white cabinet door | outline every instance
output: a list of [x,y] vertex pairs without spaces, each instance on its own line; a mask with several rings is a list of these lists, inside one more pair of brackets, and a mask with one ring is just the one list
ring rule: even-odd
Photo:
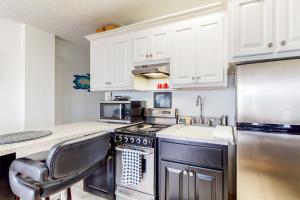
[[91,47],[91,62],[90,66],[91,80],[91,90],[96,90],[105,88],[110,86],[109,85],[108,83],[110,79],[110,61],[109,52],[110,48],[108,43],[103,43],[101,44],[92,44]]
[[197,37],[196,35],[197,43],[197,75],[197,83],[216,83],[223,82],[224,72],[225,67],[224,52],[224,35],[223,16],[209,16],[202,19],[197,22]]
[[126,37],[118,38],[114,38],[112,42],[111,43],[111,78],[111,87],[116,88],[125,87],[129,87],[131,84],[131,73],[130,50],[131,52],[130,43],[130,38],[125,36]]
[[278,0],[278,35],[278,47],[279,51],[285,51],[300,50],[300,1],[298,0]]
[[170,38],[170,32],[168,28],[165,28],[160,27],[153,29],[151,32],[151,51],[150,56],[151,60],[161,60],[165,59],[170,58],[169,52]]
[[273,53],[274,48],[273,29],[273,22],[274,24],[273,15],[273,0],[234,0],[233,5],[233,35],[234,57],[243,56],[247,56],[265,54]]
[[132,46],[133,62],[136,63],[141,62],[145,62],[149,60],[150,59],[149,54],[150,56],[150,37],[148,33],[148,31],[143,31],[143,32],[135,34],[132,38]]
[[171,81],[173,85],[187,84],[191,84],[196,83],[196,44],[195,46],[196,38],[196,34],[195,27],[192,21],[182,22],[176,24],[172,32],[172,48],[171,71]]

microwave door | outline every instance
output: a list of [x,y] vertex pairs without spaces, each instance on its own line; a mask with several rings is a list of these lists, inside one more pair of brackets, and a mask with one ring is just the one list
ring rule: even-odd
[[100,104],[100,119],[117,120],[122,120],[122,106],[123,108],[122,104],[117,103],[115,104],[109,103],[111,104]]

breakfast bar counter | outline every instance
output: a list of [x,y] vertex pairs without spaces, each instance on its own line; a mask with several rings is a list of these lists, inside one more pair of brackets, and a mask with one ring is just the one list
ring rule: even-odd
[[[15,153],[17,158],[25,156],[34,153],[48,150],[54,145],[60,142],[82,136],[99,132],[103,132],[104,133],[109,132],[113,132],[117,128],[119,128],[130,125],[128,124],[117,124],[107,123],[92,121],[88,121],[84,122],[75,123],[60,125],[50,128],[44,130],[48,131],[52,131],[53,134],[42,138],[16,143],[0,145],[0,156],[2,156]],[[5,133],[0,133],[1,134],[7,134]],[[28,131],[27,129],[23,131]]]

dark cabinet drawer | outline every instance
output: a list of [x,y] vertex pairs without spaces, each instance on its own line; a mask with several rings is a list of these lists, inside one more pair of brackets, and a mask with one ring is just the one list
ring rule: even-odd
[[205,166],[217,168],[223,168],[223,164],[222,149],[215,148],[211,147],[192,145],[168,142],[161,142],[160,151],[161,158],[163,158],[192,164]]

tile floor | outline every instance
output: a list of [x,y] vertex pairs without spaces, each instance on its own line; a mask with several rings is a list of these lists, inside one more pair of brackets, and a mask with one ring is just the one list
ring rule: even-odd
[[[105,200],[105,199],[92,195],[83,191],[83,184],[84,183],[80,182],[71,188],[72,192],[72,200]],[[64,200],[63,198],[60,200]],[[55,199],[54,199],[53,200],[57,200]],[[49,199],[51,200],[53,199]]]
[[[71,188],[72,194],[72,200],[105,200],[105,199],[92,195],[83,191],[83,186],[82,181]],[[1,191],[0,196],[0,200],[13,200],[14,198],[10,193],[9,191],[5,192],[6,191]],[[61,192],[63,193],[55,195],[51,197],[50,196],[50,200],[66,200],[66,197],[65,192]],[[1,182],[0,180],[0,188],[6,184],[5,182]]]

